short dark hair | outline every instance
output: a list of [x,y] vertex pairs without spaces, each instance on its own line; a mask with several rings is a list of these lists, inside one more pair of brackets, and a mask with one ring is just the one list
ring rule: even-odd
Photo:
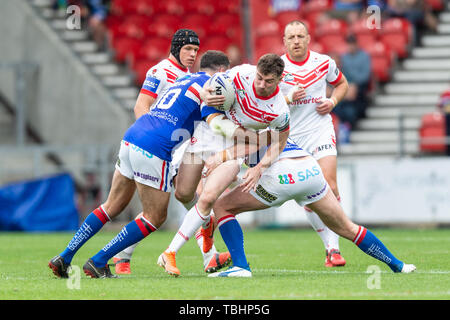
[[212,50],[207,50],[202,56],[200,62],[200,69],[210,69],[214,71],[218,71],[221,67],[229,68],[230,64],[230,62],[226,54],[220,51]]
[[284,61],[276,54],[272,53],[269,53],[264,55],[258,60],[257,67],[258,71],[262,73],[264,75],[273,74],[277,76],[277,77],[281,77],[285,67]]

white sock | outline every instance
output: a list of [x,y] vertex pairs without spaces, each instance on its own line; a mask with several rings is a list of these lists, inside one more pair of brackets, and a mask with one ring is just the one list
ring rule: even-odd
[[214,244],[213,244],[211,248],[207,253],[203,252],[203,238],[200,232],[200,231],[201,230],[197,231],[195,235],[197,242],[199,249],[200,247],[200,252],[201,252],[203,256],[204,262],[209,262],[213,254],[217,253],[217,250]]
[[335,249],[339,250],[339,236],[325,225],[320,218],[316,213],[310,210],[306,210],[306,216],[308,220],[313,228],[321,238],[323,243],[326,250]]
[[169,246],[166,250],[166,252],[170,252],[174,251],[177,252],[195,233],[202,225],[206,221],[210,219],[208,215],[204,215],[198,211],[196,204],[192,209],[189,210],[184,219],[181,225]]

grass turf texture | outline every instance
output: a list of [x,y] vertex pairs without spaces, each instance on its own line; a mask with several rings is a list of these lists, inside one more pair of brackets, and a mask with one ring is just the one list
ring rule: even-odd
[[[350,242],[344,239],[340,239],[341,251],[348,264],[343,268],[324,268],[324,249],[320,238],[310,229],[295,230],[247,230],[244,235],[246,251],[253,273],[253,279],[228,279],[208,278],[203,271],[200,253],[195,241],[191,241],[177,254],[177,265],[181,271],[180,278],[174,278],[165,273],[156,263],[158,256],[168,245],[174,235],[174,231],[159,231],[152,234],[137,247],[132,262],[132,275],[123,276],[119,279],[92,279],[85,276],[81,268],[87,259],[93,255],[116,235],[111,232],[101,232],[85,244],[76,255],[72,264],[80,267],[80,282],[56,278],[47,266],[49,260],[63,250],[72,237],[71,233],[0,233],[0,300],[69,300],[93,299],[97,300],[118,299],[221,300],[243,299],[248,300],[347,299],[383,299],[416,299],[450,299],[450,229],[372,229],[375,233],[399,259],[417,265],[417,271],[412,274],[395,274],[384,264],[366,255]],[[367,273],[368,266],[380,267],[379,282],[373,282],[374,273]],[[226,248],[219,234],[216,234],[216,247],[223,252]]]

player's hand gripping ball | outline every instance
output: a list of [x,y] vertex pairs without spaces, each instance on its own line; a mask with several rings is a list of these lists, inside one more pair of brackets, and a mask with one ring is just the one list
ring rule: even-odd
[[215,95],[223,95],[225,98],[225,102],[220,106],[214,106],[217,110],[224,111],[229,110],[235,101],[235,88],[234,84],[231,79],[226,73],[222,72],[218,72],[211,77],[208,81],[208,86],[213,89],[212,94]]

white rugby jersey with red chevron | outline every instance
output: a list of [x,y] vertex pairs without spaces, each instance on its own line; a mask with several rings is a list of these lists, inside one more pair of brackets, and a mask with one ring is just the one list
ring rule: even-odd
[[146,78],[141,88],[140,93],[146,94],[151,96],[156,99],[164,94],[164,93],[177,79],[182,77],[190,73],[188,69],[181,66],[175,62],[169,59],[164,59],[154,66],[147,71]]
[[227,117],[235,123],[243,127],[258,130],[268,128],[280,131],[284,131],[289,129],[289,120],[290,122],[289,110],[283,94],[278,86],[273,94],[267,97],[262,97],[257,94],[254,87],[254,82],[256,75],[256,66],[248,64],[245,64],[234,67],[226,72],[232,80],[236,88],[236,100],[233,106],[226,113]]
[[327,55],[308,50],[307,58],[302,62],[293,61],[287,54],[281,56],[285,63],[285,68],[282,81],[280,84],[280,89],[286,96],[290,89],[298,83],[302,87],[306,90],[307,95],[305,98],[290,104],[291,122],[290,127],[290,136],[293,137],[308,134],[317,129],[328,125],[332,125],[332,120],[329,114],[324,116],[320,115],[316,112],[316,108],[320,103],[320,101],[326,99],[326,93],[327,83],[334,85],[341,79],[342,75],[341,71],[337,67],[335,61]]

